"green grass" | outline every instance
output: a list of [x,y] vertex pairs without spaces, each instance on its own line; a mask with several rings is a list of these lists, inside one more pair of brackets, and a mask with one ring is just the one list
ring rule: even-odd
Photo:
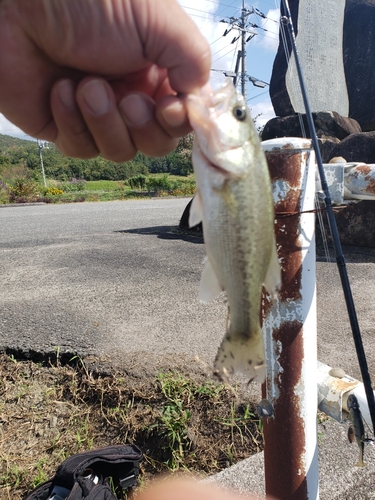
[[[68,365],[62,365],[60,349],[56,349],[56,364],[53,357],[39,364],[0,354],[0,399],[2,423],[0,446],[0,498],[17,500],[52,476],[62,461],[73,454],[108,445],[130,442],[140,447],[146,456],[142,465],[144,481],[149,481],[157,474],[182,470],[203,474],[212,474],[262,449],[262,439],[259,428],[259,418],[254,416],[255,406],[248,401],[248,394],[206,378],[199,374],[191,375],[176,371],[162,371],[155,376],[135,377],[124,372],[102,373],[94,371],[78,356],[71,357]],[[29,387],[25,391],[26,379]]]
[[181,182],[194,180],[194,174],[191,174],[185,177],[186,176],[181,176],[177,175],[162,173],[157,173],[153,174],[150,174],[150,177],[161,178],[166,175],[167,175],[169,180],[174,181],[179,181]]
[[129,187],[125,185],[123,181],[100,180],[98,181],[87,181],[87,183],[85,191],[117,191],[127,189],[125,188],[129,189]]

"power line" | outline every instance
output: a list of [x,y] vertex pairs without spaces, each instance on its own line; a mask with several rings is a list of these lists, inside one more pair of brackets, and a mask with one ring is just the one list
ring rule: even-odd
[[[237,8],[232,5],[238,1],[239,0],[234,0],[231,5],[224,4],[218,1],[212,0],[204,0],[206,1],[226,8],[231,8],[229,7]],[[185,5],[179,4],[183,7],[187,7]]]
[[227,55],[233,51],[235,49],[231,49],[231,50],[227,52],[218,58],[213,61],[212,60],[212,64],[213,64]]
[[[212,57],[223,50],[233,44],[232,43],[231,41],[230,43],[226,44],[226,45],[219,49],[215,52],[211,54],[211,58]],[[227,53],[229,53],[233,50],[235,50],[235,48],[233,48]]]
[[201,12],[209,15],[216,16],[217,16],[216,14],[200,9],[195,8],[188,6],[182,5],[182,7],[199,12]]
[[[213,18],[217,18],[221,17],[220,14],[221,11],[217,13],[212,13],[205,10],[199,9],[184,5],[180,4],[183,8],[206,14],[207,15],[205,16],[200,16],[196,14],[193,14],[189,13],[190,16],[206,19],[208,18],[206,16],[210,16]],[[252,13],[263,19],[267,20],[265,21],[270,21],[275,23],[278,24],[278,21],[268,17],[256,8],[252,7],[254,10]],[[266,31],[271,31],[258,25],[255,25],[256,28]],[[271,32],[271,33],[276,34],[278,33],[275,33]],[[214,2],[212,3],[216,3],[218,2]],[[210,0],[205,0],[208,1]],[[231,6],[226,6],[229,7]]]
[[222,35],[219,37],[214,41],[210,43],[210,47],[212,45],[222,38]]

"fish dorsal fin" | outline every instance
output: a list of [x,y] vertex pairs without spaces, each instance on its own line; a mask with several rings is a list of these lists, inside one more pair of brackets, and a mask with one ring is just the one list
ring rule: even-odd
[[204,260],[204,265],[201,278],[199,290],[199,298],[201,302],[206,303],[215,298],[222,292],[222,288],[220,284],[209,260],[206,256]]
[[277,289],[281,283],[281,274],[275,242],[273,242],[272,247],[272,251],[270,260],[265,279],[264,280],[264,285],[270,295],[273,296],[275,295]]
[[202,222],[202,211],[203,213],[201,199],[199,193],[197,193],[194,197],[190,208],[189,217],[189,227],[193,227]]

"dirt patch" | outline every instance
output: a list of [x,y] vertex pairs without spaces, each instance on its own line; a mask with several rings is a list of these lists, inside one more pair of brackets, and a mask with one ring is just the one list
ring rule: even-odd
[[71,454],[107,445],[130,442],[139,445],[145,456],[142,466],[141,486],[157,473],[187,470],[204,475],[217,472],[262,449],[261,425],[255,411],[254,404],[236,388],[228,387],[199,375],[189,375],[178,372],[160,372],[157,376],[144,379],[119,371],[112,373],[93,371],[79,358],[68,364],[16,360],[14,356],[0,355],[0,499],[20,499],[30,490],[53,475],[58,465]]

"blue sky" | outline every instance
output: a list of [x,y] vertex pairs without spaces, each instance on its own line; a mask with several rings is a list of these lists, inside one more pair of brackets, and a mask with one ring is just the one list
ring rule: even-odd
[[[231,43],[236,36],[236,31],[232,30],[224,37],[225,30],[229,27],[229,17],[241,17],[242,0],[178,0],[196,23],[203,34],[210,43],[212,52],[212,69],[217,70],[234,70],[238,50],[240,46],[240,41]],[[245,8],[251,11],[253,7],[265,15],[267,20],[256,14],[249,15],[248,21],[261,27],[253,29],[257,34],[246,44],[247,57],[246,62],[247,74],[265,82],[270,83],[272,67],[278,44],[278,12],[279,0],[259,0],[251,2],[245,0]],[[273,109],[269,98],[268,87],[263,89],[254,86],[248,81],[246,98],[254,116],[261,115],[257,120],[257,125],[262,125],[274,115]],[[0,113],[0,133],[6,134],[22,138],[30,138],[7,120]],[[221,71],[211,71],[213,84],[221,81],[224,77]]]
[[[234,70],[238,49],[240,49],[240,41],[231,43],[236,36],[236,31],[232,30],[227,35],[223,36],[230,23],[221,21],[229,21],[230,16],[236,18],[241,17],[242,0],[178,0],[196,23],[211,45],[212,57],[212,69],[217,70]],[[259,0],[251,2],[245,0],[245,8],[249,10],[257,9],[266,16],[266,20],[257,14],[249,14],[248,21],[260,27],[254,29],[255,35],[246,45],[247,58],[246,65],[247,74],[268,83],[270,82],[272,68],[278,45],[279,0]],[[258,125],[262,125],[275,115],[269,97],[268,86],[264,89],[254,86],[248,81],[246,92],[248,103],[252,110],[253,116],[261,115],[257,120]],[[212,79],[216,80],[223,77],[221,72],[212,71]]]

